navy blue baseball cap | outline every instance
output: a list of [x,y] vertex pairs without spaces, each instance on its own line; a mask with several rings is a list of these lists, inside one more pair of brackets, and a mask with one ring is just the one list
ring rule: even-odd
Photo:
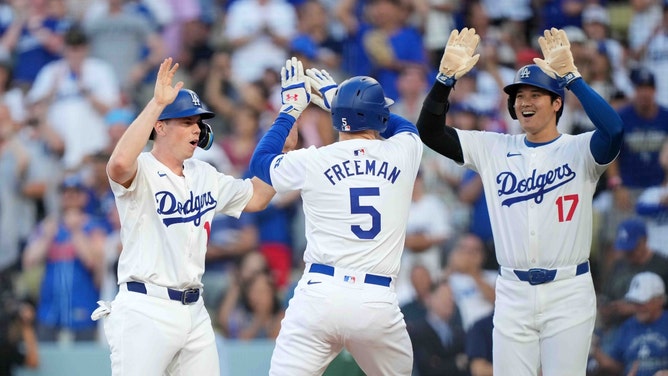
[[644,67],[636,68],[632,70],[630,74],[630,78],[632,82],[635,86],[648,86],[655,87],[655,77],[653,73],[648,69]]
[[641,218],[629,218],[620,223],[617,229],[617,233],[615,243],[615,249],[627,252],[633,251],[636,247],[638,243],[642,238],[646,238],[647,236],[646,224]]

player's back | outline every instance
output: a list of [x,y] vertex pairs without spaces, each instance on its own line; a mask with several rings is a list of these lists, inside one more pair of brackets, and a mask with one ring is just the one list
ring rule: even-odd
[[415,177],[419,166],[423,146],[416,134],[402,133],[387,140],[372,140],[356,139],[339,142],[318,149],[312,148],[303,151],[307,154],[303,167],[305,175],[302,189],[303,209],[305,214],[307,246],[304,261],[334,265],[389,275],[397,275],[404,242],[406,224]]

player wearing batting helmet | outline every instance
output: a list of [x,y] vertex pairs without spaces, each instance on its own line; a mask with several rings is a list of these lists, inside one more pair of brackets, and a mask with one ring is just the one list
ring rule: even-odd
[[[569,42],[564,30],[550,29],[539,40],[544,59],[536,58],[533,64],[520,68],[513,83],[505,87],[510,115],[519,122],[524,134],[512,135],[491,132],[465,131],[448,126],[443,127],[448,107],[448,96],[456,81],[475,65],[480,55],[473,55],[480,39],[473,29],[452,30],[442,58],[436,82],[425,100],[417,125],[424,143],[439,153],[479,173],[482,179],[490,216],[499,271],[496,287],[493,340],[493,372],[495,376],[535,376],[541,368],[543,376],[584,375],[596,316],[596,298],[588,260],[592,238],[592,199],[598,179],[619,153],[622,137],[622,121],[612,107],[585,83],[574,64]],[[556,126],[564,107],[564,89],[570,90],[579,100],[597,129],[578,135],[560,134]]]
[[[107,164],[107,172],[120,217],[122,250],[118,265],[119,291],[113,302],[99,302],[100,306],[92,315],[93,320],[104,318],[104,327],[111,354],[112,375],[203,375],[218,376],[220,371],[213,329],[201,296],[205,254],[213,217],[217,212],[238,218],[242,211],[258,211],[265,208],[275,193],[271,187],[258,179],[236,179],[218,172],[208,163],[192,158],[197,147],[208,148],[214,139],[211,129],[203,120],[213,117],[195,92],[183,88],[183,81],[171,85],[178,66],[169,58],[163,61],[158,72],[153,97],[119,140]],[[149,138],[154,140],[151,152],[142,152]]]
[[[337,85],[325,70],[309,69],[304,73],[301,62],[294,58],[282,69],[282,87],[283,107],[272,127],[261,140],[251,160],[251,169],[254,174],[273,186],[278,192],[300,190],[303,204],[307,245],[304,254],[305,269],[287,309],[271,360],[270,375],[308,376],[321,375],[335,356],[346,347],[367,375],[410,375],[413,363],[411,342],[398,303],[394,287],[404,242],[411,195],[423,148],[414,125],[389,111],[392,101],[386,98],[380,84],[372,77],[353,77]],[[300,114],[310,101],[332,113],[333,126],[339,133],[339,141],[319,148],[314,147],[281,153],[281,144]]]

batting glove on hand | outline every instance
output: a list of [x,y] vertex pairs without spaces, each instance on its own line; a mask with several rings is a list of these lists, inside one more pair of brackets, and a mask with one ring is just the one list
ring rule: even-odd
[[311,99],[310,90],[310,82],[305,75],[302,62],[293,56],[291,59],[286,61],[286,65],[281,70],[281,88],[282,105],[280,112],[288,114],[297,119],[305,108],[307,107]]
[[307,77],[310,82],[311,91],[314,95],[311,96],[311,102],[317,105],[324,110],[331,112],[331,106],[334,95],[338,86],[329,73],[325,70],[319,70],[312,68],[306,70]]
[[553,78],[557,80],[562,88],[568,86],[572,81],[581,76],[575,65],[568,38],[564,30],[560,29],[552,28],[544,31],[544,35],[538,39],[544,59],[536,58],[533,59],[534,63],[539,66],[542,71]]
[[457,79],[461,77],[472,69],[474,65],[479,61],[480,54],[473,55],[480,41],[480,36],[476,34],[475,29],[463,28],[460,32],[456,29],[451,32],[440,63],[437,80],[449,87],[453,87]]

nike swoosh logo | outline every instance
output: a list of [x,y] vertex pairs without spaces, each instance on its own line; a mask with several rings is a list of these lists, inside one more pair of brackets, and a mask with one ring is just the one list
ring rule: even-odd
[[161,171],[157,172],[158,176],[161,177],[165,177],[167,174],[164,172],[159,172]]
[[310,280],[306,283],[309,285],[322,283],[320,282],[322,281],[315,281]]
[[507,157],[519,156],[522,154],[520,153],[512,153],[508,152],[507,155]]

